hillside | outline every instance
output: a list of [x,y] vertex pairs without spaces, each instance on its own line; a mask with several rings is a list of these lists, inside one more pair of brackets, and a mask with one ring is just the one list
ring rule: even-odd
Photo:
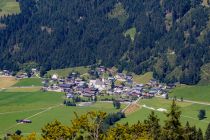
[[40,1],[34,0],[19,0],[21,13],[17,15],[11,15],[0,20],[0,24],[6,25],[6,28],[0,29],[0,69],[7,69],[15,71],[19,71],[24,64],[31,62],[35,62],[43,72],[53,69],[58,69],[76,66],[85,66],[95,64],[101,64],[108,67],[117,66],[120,72],[124,70],[134,72],[137,74],[142,74],[149,71],[153,71],[153,76],[163,82],[174,82],[178,81],[185,84],[197,84],[202,77],[201,67],[210,61],[209,49],[210,43],[209,39],[210,35],[210,10],[208,1],[196,0],[178,0],[174,1],[162,0],[136,0],[132,1],[122,0],[111,0],[107,1],[103,0],[70,0],[58,0],[50,1],[44,0]]

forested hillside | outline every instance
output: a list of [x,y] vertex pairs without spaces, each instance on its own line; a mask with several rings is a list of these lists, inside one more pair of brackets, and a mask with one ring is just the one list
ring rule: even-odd
[[200,69],[202,65],[210,62],[210,14],[209,1],[195,0],[98,0],[55,0],[51,1],[47,0],[19,0],[21,10],[21,14],[4,17],[0,20],[0,69],[10,69],[17,72],[25,63],[34,62],[38,64],[43,71],[51,69],[61,68],[73,66],[89,65],[97,63],[110,67],[117,66],[120,71],[125,70],[134,72],[138,74],[153,70],[155,78],[165,82],[174,82],[178,81],[188,84],[196,84],[200,79]]

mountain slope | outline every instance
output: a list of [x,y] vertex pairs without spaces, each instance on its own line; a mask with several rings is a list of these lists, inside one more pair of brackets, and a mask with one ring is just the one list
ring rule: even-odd
[[[45,0],[39,1],[33,0],[29,1],[25,0],[19,0],[21,9],[21,14],[11,16],[1,19],[1,23],[6,24],[8,28],[0,30],[0,68],[19,70],[23,64],[30,62],[34,62],[38,64],[42,70],[46,70],[74,66],[88,65],[100,63],[106,66],[117,66],[120,72],[124,69],[128,71],[133,71],[138,74],[150,71],[154,71],[154,77],[165,82],[174,82],[178,81],[188,84],[196,84],[200,79],[200,67],[204,64],[210,62],[209,51],[210,42],[208,38],[210,37],[209,27],[209,21],[210,11],[208,6],[202,6],[202,0],[141,0],[128,1],[126,0],[111,0],[107,1],[103,0],[71,0],[59,0],[49,1]],[[124,34],[132,28],[136,30],[132,36]]]

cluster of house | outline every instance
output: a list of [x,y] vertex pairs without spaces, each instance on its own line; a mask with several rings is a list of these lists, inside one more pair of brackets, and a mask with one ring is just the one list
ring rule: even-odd
[[32,77],[32,76],[36,76],[39,72],[36,68],[32,68],[30,72],[29,73],[23,72],[19,73],[16,75],[16,79],[22,79]]
[[2,70],[4,71],[0,71],[0,76],[12,76],[13,73],[11,71],[7,70]]
[[[140,84],[133,82],[133,78],[132,75],[127,75],[122,73],[118,73],[113,76],[109,76],[105,79],[102,75],[107,69],[103,67],[96,68],[96,72],[97,70],[99,77],[97,78],[87,80],[89,81],[84,80],[78,76],[77,75],[76,73],[73,73],[69,76],[64,79],[60,79],[55,73],[51,78],[51,85],[47,84],[46,83],[42,90],[50,91],[65,92],[67,98],[73,98],[75,95],[80,96],[94,98],[98,95],[102,93],[106,93],[110,95],[121,95],[125,97],[123,101],[128,101],[128,97],[134,97],[138,98],[139,97],[150,98],[156,96],[161,96],[165,98],[167,95],[169,90],[175,87],[175,84],[168,84],[170,85],[161,84],[156,80],[152,79],[146,84]],[[125,84],[117,85],[114,84],[116,80],[119,81],[123,82]]]

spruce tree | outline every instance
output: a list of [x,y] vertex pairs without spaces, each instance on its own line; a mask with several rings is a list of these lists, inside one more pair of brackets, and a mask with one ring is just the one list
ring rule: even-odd
[[150,115],[149,114],[148,119],[144,121],[144,123],[147,127],[151,138],[154,138],[152,139],[157,140],[160,136],[161,131],[161,127],[159,123],[159,118],[158,120],[157,114],[156,116],[153,110]]
[[197,140],[203,140],[203,138],[204,140],[202,131],[199,127],[199,129],[197,133]]
[[210,140],[210,124],[209,122],[207,129],[205,133],[205,140]]
[[167,120],[166,119],[165,124],[163,128],[162,138],[160,139],[164,139],[177,140],[183,139],[183,129],[181,125],[180,119],[181,111],[180,111],[178,106],[176,104],[175,100],[173,100],[170,111],[167,114],[166,112]]

